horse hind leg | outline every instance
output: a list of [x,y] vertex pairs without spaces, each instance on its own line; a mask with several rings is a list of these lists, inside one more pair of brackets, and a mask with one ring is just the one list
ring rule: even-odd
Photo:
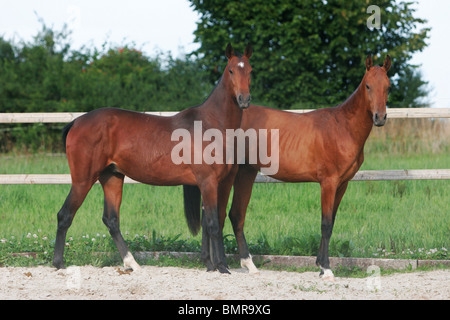
[[119,214],[122,197],[124,175],[113,171],[108,168],[100,175],[99,180],[103,188],[104,194],[104,211],[102,220],[108,229],[119,252],[124,264],[124,268],[136,271],[140,269],[140,267],[129,250],[124,240],[120,230]]
[[64,268],[63,256],[64,250],[65,242],[67,231],[71,225],[75,215],[77,211],[83,202],[87,194],[92,187],[93,183],[73,183],[69,193],[62,207],[57,215],[58,222],[54,253],[53,262],[54,266],[59,269]]

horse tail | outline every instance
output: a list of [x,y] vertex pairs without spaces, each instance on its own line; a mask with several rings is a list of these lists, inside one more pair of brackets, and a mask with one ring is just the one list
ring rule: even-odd
[[63,141],[64,150],[66,150],[66,144],[67,136],[70,130],[73,125],[75,120],[65,126],[62,131],[62,143]]
[[184,207],[185,215],[187,222],[189,228],[192,234],[195,235],[199,232],[201,224],[201,219],[200,215],[201,209],[201,196],[200,189],[196,186],[187,185],[183,185]]

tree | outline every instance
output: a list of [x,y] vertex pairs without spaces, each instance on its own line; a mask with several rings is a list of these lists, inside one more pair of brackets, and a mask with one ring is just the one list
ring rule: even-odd
[[[170,54],[161,53],[155,57],[147,57],[131,44],[108,48],[106,43],[101,49],[84,47],[77,51],[70,49],[70,32],[65,27],[60,31],[47,28],[41,19],[42,28],[30,43],[22,41],[18,44],[0,37],[0,112],[84,112],[103,107],[117,107],[141,111],[174,111],[200,104],[210,93],[212,86],[206,79],[206,75],[199,62],[192,58],[173,59]],[[0,152],[6,152],[14,148],[27,148],[27,150],[63,150],[60,137],[62,125],[46,124],[0,124]]]
[[288,108],[293,106],[314,107],[334,105],[344,100],[359,85],[364,69],[364,62],[367,54],[373,54],[376,62],[381,63],[388,52],[393,59],[390,76],[398,75],[397,80],[393,80],[393,91],[407,68],[411,67],[408,63],[414,52],[424,50],[430,28],[417,29],[427,21],[414,16],[413,3],[407,2],[398,3],[394,0],[370,1],[381,9],[381,29],[368,29],[367,21],[371,14],[367,14],[368,0],[278,0],[274,1],[256,0],[190,0],[192,7],[201,15],[195,33],[195,41],[202,44],[195,53],[209,70],[210,80],[216,79],[221,66],[225,65],[223,52],[227,42],[232,42],[233,46],[244,48],[247,43],[253,44],[254,52],[251,63],[254,69],[252,95],[259,102],[282,108]]
[[108,48],[106,43],[101,49],[84,47],[77,51],[70,48],[70,31],[65,27],[60,31],[49,28],[41,20],[42,28],[31,42],[22,42],[16,45],[0,37],[0,112],[66,112],[71,111],[84,112],[103,107],[116,107],[142,111],[180,110],[201,103],[208,95],[213,86],[208,82],[199,62],[189,57],[175,59],[169,54],[160,53],[155,57],[148,57],[131,44]]
[[412,67],[408,67],[400,71],[399,77],[396,83],[395,90],[392,91],[389,104],[389,107],[395,108],[399,108],[403,107],[407,108],[424,107],[429,107],[428,93],[429,93],[427,81],[422,80],[422,76],[421,72],[416,69]]

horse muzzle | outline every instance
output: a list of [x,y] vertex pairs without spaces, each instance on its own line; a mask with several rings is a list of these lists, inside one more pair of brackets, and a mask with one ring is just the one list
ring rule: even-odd
[[241,109],[245,109],[249,107],[250,106],[251,96],[250,94],[247,95],[239,94],[237,98],[237,102],[238,104]]
[[385,125],[387,118],[387,113],[382,114],[380,114],[378,112],[373,115],[373,122],[375,126],[380,127]]

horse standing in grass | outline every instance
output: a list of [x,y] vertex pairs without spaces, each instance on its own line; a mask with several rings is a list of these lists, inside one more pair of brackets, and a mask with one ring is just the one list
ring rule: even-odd
[[[128,249],[119,228],[119,210],[122,198],[123,183],[126,176],[143,183],[162,186],[185,185],[197,186],[202,194],[205,211],[204,228],[210,240],[212,258],[208,262],[208,269],[217,269],[221,272],[228,272],[223,245],[222,230],[219,226],[217,198],[219,182],[231,175],[236,175],[238,165],[224,163],[207,164],[203,161],[199,163],[185,163],[175,164],[171,159],[172,151],[178,142],[172,140],[172,133],[177,129],[183,129],[189,132],[194,132],[194,121],[201,121],[202,130],[213,128],[223,133],[228,129],[236,129],[240,127],[243,112],[250,104],[250,93],[251,67],[248,62],[253,50],[248,45],[243,56],[235,55],[230,43],[226,49],[228,63],[217,86],[203,104],[186,109],[171,117],[154,116],[141,113],[111,108],[98,109],[81,116],[65,127],[63,135],[72,181],[70,192],[57,216],[58,223],[53,263],[56,268],[64,268],[63,255],[66,234],[76,213],[94,183],[99,179],[104,192],[104,206],[103,221],[107,227],[119,251],[125,267],[135,270],[140,268]],[[193,148],[191,156],[196,157],[194,153],[199,151]],[[205,143],[201,143],[201,153],[205,147]],[[194,233],[199,230],[189,226]]]
[[[243,116],[241,127],[243,130],[252,129],[279,129],[279,156],[278,173],[269,176],[287,182],[320,182],[322,215],[321,229],[322,237],[316,263],[321,269],[321,274],[325,280],[334,280],[334,276],[330,268],[328,249],[337,210],[349,182],[359,169],[364,159],[363,148],[373,126],[383,126],[386,121],[386,106],[390,84],[387,74],[392,60],[387,56],[382,67],[374,66],[370,55],[366,60],[366,72],[356,91],[343,103],[336,107],[320,109],[303,114],[299,114],[251,105]],[[249,164],[247,155],[246,164],[241,164],[234,181],[224,180],[221,187],[224,191],[219,200],[220,227],[223,227],[226,216],[226,207],[231,187],[234,183],[234,194],[229,215],[237,241],[242,265],[248,268],[250,272],[257,272],[250,255],[243,231],[246,211],[251,196],[252,188],[258,170],[267,166],[258,159],[257,163]],[[266,142],[270,144],[271,138]]]

